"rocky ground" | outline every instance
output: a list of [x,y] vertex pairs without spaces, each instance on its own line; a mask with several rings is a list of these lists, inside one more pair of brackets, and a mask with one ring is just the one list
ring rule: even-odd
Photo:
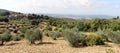
[[62,39],[56,40],[57,41],[52,40],[49,38],[46,39],[45,37],[42,44],[32,45],[28,45],[25,40],[23,40],[15,42],[13,41],[6,43],[6,45],[2,46],[0,46],[0,53],[106,53],[107,50],[111,50],[110,51],[112,50],[116,52],[116,53],[120,53],[120,46],[116,45],[111,43],[111,45],[110,43],[111,47],[99,46],[86,47],[82,47],[74,48],[70,47],[66,41]]

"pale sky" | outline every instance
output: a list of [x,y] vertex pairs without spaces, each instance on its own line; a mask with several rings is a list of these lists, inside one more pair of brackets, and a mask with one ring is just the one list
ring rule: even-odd
[[108,15],[115,16],[120,15],[120,0],[0,0],[0,7],[1,9],[5,9],[19,12],[28,13],[41,13],[56,14],[68,14],[83,15]]

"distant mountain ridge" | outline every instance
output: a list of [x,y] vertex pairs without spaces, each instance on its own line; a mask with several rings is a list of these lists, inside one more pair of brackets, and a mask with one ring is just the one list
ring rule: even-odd
[[110,19],[115,17],[116,16],[103,15],[67,15],[55,14],[48,14],[46,15],[58,18],[67,18],[80,19],[90,19],[97,18],[106,19]]

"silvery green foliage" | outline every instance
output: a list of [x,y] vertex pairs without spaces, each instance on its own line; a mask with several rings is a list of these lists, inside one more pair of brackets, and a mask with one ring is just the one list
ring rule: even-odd
[[51,36],[53,39],[54,40],[56,40],[56,38],[62,37],[62,32],[56,31],[52,33],[54,34]]
[[51,37],[54,41],[55,40],[60,37],[62,37],[62,32],[57,31],[51,32],[53,31],[45,31],[44,33],[47,37]]
[[71,45],[69,46],[76,47],[80,45],[83,45],[84,44],[84,40],[86,36],[87,35],[85,35],[81,33],[75,31],[77,30],[69,29],[65,29],[64,31],[63,29],[63,33],[62,31],[64,39],[67,41],[69,41],[67,42]]
[[4,42],[10,41],[11,38],[10,31],[5,31],[4,33],[0,34],[0,38],[1,44],[2,46]]
[[102,30],[97,32],[98,34],[102,36],[102,37],[105,41],[109,41],[115,43],[120,43],[120,31],[115,31],[108,29],[104,30]]
[[25,34],[25,38],[29,41],[30,44],[35,44],[35,41],[38,40],[42,42],[42,33],[39,28],[35,28],[37,29],[31,29],[27,30]]

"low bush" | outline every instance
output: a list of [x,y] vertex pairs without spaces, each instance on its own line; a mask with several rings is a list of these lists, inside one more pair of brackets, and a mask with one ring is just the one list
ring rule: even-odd
[[76,32],[79,32],[78,28],[74,27],[72,30]]
[[59,32],[63,32],[61,31],[64,29],[60,28],[58,30]]
[[54,33],[53,31],[45,31],[44,33],[47,37],[51,37]]
[[30,44],[35,44],[35,41],[38,40],[42,42],[42,33],[38,28],[36,29],[30,29],[26,31],[25,36],[26,40],[28,40]]
[[34,42],[32,33],[33,33],[32,29],[28,29],[25,33],[25,37],[27,41],[28,40],[30,43],[31,44],[35,43]]
[[35,38],[35,40],[38,40],[42,42],[42,37],[43,39],[42,34],[42,33],[39,28],[37,28],[33,31],[33,35]]
[[18,36],[16,35],[14,36],[13,36],[10,38],[14,41],[18,41],[22,39]]
[[56,31],[52,32],[54,31],[45,31],[44,34],[45,35],[48,37],[50,37],[54,40],[55,40],[60,37],[62,37],[62,32]]
[[20,39],[24,38],[24,33],[21,33],[16,36],[20,37]]
[[67,29],[63,30],[63,35],[64,39],[68,41],[70,45],[70,46],[74,47],[83,46],[87,46],[100,45],[104,45],[104,41],[103,41],[101,36],[99,35],[86,35],[80,32],[75,28],[73,29]]
[[0,16],[0,22],[4,22],[2,21],[6,22],[9,22],[9,19],[5,16]]
[[40,22],[36,20],[32,20],[31,23],[31,25],[38,25]]
[[1,44],[0,45],[3,45],[4,42],[10,41],[11,37],[10,33],[11,32],[7,31],[2,34],[0,34],[0,38]]
[[52,31],[52,26],[49,26],[49,24],[46,28],[46,30]]
[[44,35],[48,37],[49,37],[49,31],[44,31]]
[[120,41],[120,32],[116,32],[114,31],[108,34],[109,35],[108,39],[109,38],[111,42],[116,43],[118,43],[119,45]]
[[23,33],[24,33],[28,30],[26,29],[30,29],[27,27],[23,27],[23,28],[19,30]]
[[53,40],[55,40],[60,37],[62,37],[62,33],[58,31],[57,31],[53,32],[53,34],[51,36]]
[[88,46],[99,45],[104,45],[104,43],[101,36],[99,35],[88,35],[85,39],[86,44],[84,44]]
[[111,42],[116,43],[120,43],[120,34],[119,36],[120,32],[118,31],[113,31],[109,29],[108,29],[106,30],[105,30],[97,32],[98,34],[102,36],[104,40],[108,42],[108,41]]
[[80,45],[82,46],[86,46],[85,38],[88,36],[80,32],[78,34],[79,37],[78,37]]
[[65,29],[67,30],[63,30],[63,35],[64,39],[68,41],[70,45],[70,46],[75,47],[80,46],[80,44],[83,45],[84,43],[84,37],[85,39],[86,35],[82,34],[71,29]]

